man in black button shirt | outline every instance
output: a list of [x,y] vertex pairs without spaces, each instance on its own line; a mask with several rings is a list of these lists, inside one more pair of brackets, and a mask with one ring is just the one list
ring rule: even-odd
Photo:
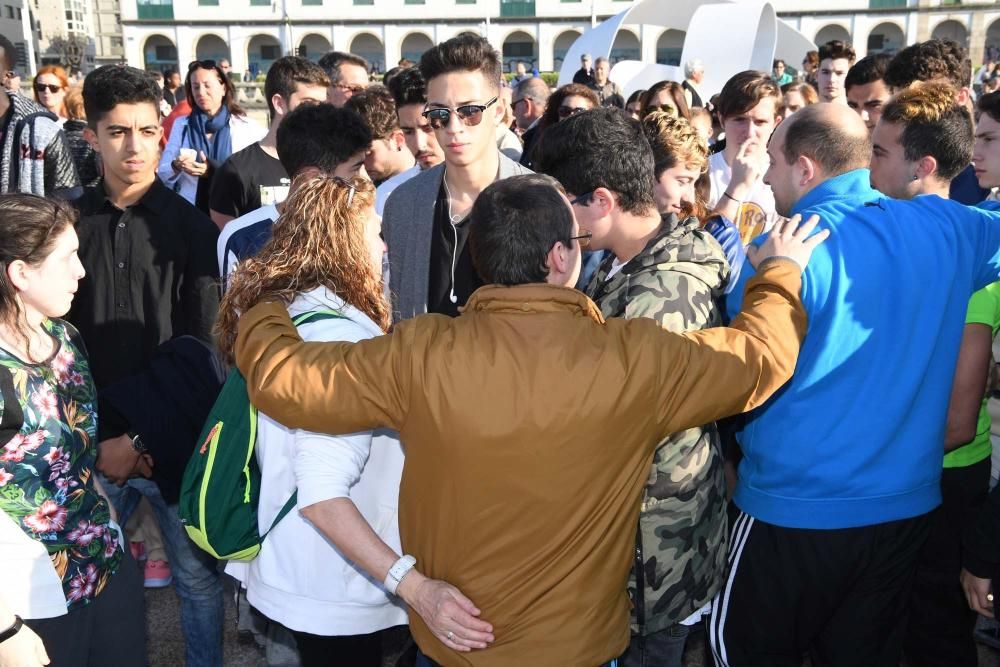
[[326,102],[330,80],[321,67],[303,58],[288,56],[275,61],[268,71],[264,88],[269,110],[270,122],[268,134],[261,140],[230,156],[216,174],[212,184],[210,199],[210,216],[220,230],[230,221],[262,206],[280,204],[287,195],[290,180],[278,157],[276,145],[277,130],[287,114],[302,104]]
[[[149,477],[148,460],[135,445],[133,425],[106,402],[104,392],[115,383],[146,370],[158,348],[167,341],[188,334],[209,343],[219,301],[218,280],[214,251],[218,230],[206,216],[156,179],[160,140],[159,89],[151,74],[130,67],[106,66],[93,71],[84,82],[83,93],[88,122],[85,136],[101,157],[105,177],[79,200],[79,256],[86,270],[68,319],[78,328],[87,346],[92,373],[99,393],[99,436],[97,469],[118,485],[139,474]],[[137,478],[122,490],[109,484],[109,494],[126,515],[141,493],[149,499],[161,528],[181,602],[181,617],[186,641],[188,665],[221,665],[223,608],[222,587],[212,562],[188,540],[170,503],[177,501],[163,485],[166,501],[155,483]],[[173,451],[150,451],[153,461],[192,451],[190,442],[178,441]]]

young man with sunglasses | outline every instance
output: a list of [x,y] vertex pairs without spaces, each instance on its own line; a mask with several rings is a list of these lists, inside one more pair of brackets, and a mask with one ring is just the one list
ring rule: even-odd
[[427,312],[456,316],[459,308],[483,282],[473,265],[466,242],[468,235],[468,215],[479,193],[496,180],[530,171],[500,153],[497,147],[497,129],[505,110],[498,104],[501,67],[499,55],[484,38],[462,34],[424,53],[420,62],[420,70],[427,82],[427,105],[423,113],[444,153],[444,164],[424,171],[400,186],[389,198],[384,208],[383,233],[389,249],[390,275],[394,320],[399,321]]
[[[0,91],[0,194],[21,192],[64,199],[74,199],[80,196],[82,189],[66,138],[56,117],[27,97],[5,89]],[[7,37],[0,35],[0,71],[9,73],[13,68],[17,50]]]
[[[730,271],[723,250],[695,217],[658,213],[654,196],[655,160],[641,126],[616,109],[602,108],[569,118],[547,129],[538,160],[540,171],[553,176],[567,189],[581,231],[592,233],[590,248],[611,251],[585,289],[605,318],[650,318],[666,329],[680,333],[722,325],[718,302]],[[638,667],[649,664],[680,667],[688,631],[701,620],[701,612],[721,586],[725,570],[726,516],[725,484],[719,435],[714,422],[669,435],[657,444],[639,518],[634,567],[629,586],[633,607],[631,645],[620,663],[624,667]]]
[[354,95],[364,90],[369,84],[369,74],[370,66],[364,58],[353,54],[337,51],[332,51],[320,58],[318,64],[329,76],[331,83],[328,89],[327,101],[337,107],[342,107]]

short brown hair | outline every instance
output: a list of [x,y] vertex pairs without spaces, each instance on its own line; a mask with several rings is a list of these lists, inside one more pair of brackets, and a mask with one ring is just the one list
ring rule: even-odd
[[884,76],[885,84],[899,91],[917,81],[947,80],[956,90],[968,87],[971,81],[971,62],[964,47],[951,40],[932,39],[903,48],[890,62]]
[[766,98],[771,97],[776,100],[775,111],[776,115],[782,100],[782,95],[777,85],[767,72],[753,70],[748,70],[736,74],[727,81],[720,94],[718,108],[721,120],[750,111]]
[[641,120],[644,134],[652,149],[654,160],[654,176],[657,180],[666,170],[676,167],[679,164],[696,171],[703,172],[708,168],[708,145],[691,123],[686,119],[677,117],[665,111],[653,111]]
[[912,163],[930,154],[937,162],[937,174],[941,180],[950,181],[969,165],[972,156],[974,137],[972,118],[966,108],[956,102],[956,91],[950,84],[925,82],[913,85],[896,95],[883,109],[881,121],[904,126],[900,141],[904,151],[904,157]]
[[810,105],[794,114],[782,123],[785,128],[785,142],[783,148],[783,154],[787,164],[792,164],[801,156],[809,157],[819,164],[828,175],[832,176],[856,169],[869,167],[872,151],[871,141],[868,133],[850,133],[824,117],[824,105]]
[[819,62],[829,59],[833,60],[840,59],[846,59],[849,63],[853,65],[856,59],[856,54],[851,44],[838,40],[832,40],[819,47],[818,56]]
[[422,55],[419,66],[421,72],[428,83],[435,77],[453,72],[481,72],[491,87],[499,90],[502,68],[499,54],[485,38],[470,34],[462,34],[435,46]]
[[342,77],[340,71],[340,66],[344,63],[364,68],[367,73],[371,69],[368,62],[363,58],[354,54],[338,51],[330,51],[319,59],[318,64],[327,74],[332,84],[338,84]]
[[803,60],[803,64],[807,63],[813,65],[818,66],[820,61],[819,56],[819,52],[816,50],[809,50],[806,54]]
[[996,122],[1000,122],[1000,91],[995,91],[981,96],[977,101],[977,122],[980,115],[984,113]]
[[398,118],[394,99],[390,91],[382,85],[374,85],[353,96],[346,102],[345,107],[358,113],[368,126],[372,133],[373,139],[385,139],[395,130],[399,129]]
[[303,84],[327,87],[331,85],[330,79],[320,66],[304,58],[293,56],[285,56],[275,61],[269,69],[265,80],[264,91],[269,112],[272,118],[275,112],[271,98],[276,94],[287,100],[295,92],[297,84]]

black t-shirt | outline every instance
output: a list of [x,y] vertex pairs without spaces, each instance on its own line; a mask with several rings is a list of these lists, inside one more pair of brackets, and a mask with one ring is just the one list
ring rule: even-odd
[[[458,308],[464,305],[473,292],[485,283],[479,276],[473,265],[467,242],[469,230],[468,217],[452,225],[449,217],[447,196],[442,185],[435,206],[434,223],[431,242],[428,296],[427,304],[429,313],[437,313],[454,317],[458,315]],[[456,298],[454,304],[451,299],[453,285]],[[454,260],[454,281],[451,279]]]
[[222,214],[237,217],[266,205],[280,203],[286,196],[290,180],[279,160],[266,153],[257,142],[233,154],[215,173],[212,182],[209,208]]

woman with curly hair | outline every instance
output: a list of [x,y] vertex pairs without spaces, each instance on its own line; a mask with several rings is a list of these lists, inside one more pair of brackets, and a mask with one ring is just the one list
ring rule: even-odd
[[97,451],[97,396],[83,344],[75,327],[60,319],[69,309],[84,270],[77,255],[76,212],[67,205],[25,193],[0,196],[0,431],[0,541],[0,562],[5,570],[0,596],[0,665],[42,665],[47,652],[53,665],[138,666],[146,664],[144,607],[141,575],[127,549],[94,474]]
[[[444,583],[427,579],[413,568],[401,575],[398,587],[389,579],[390,569],[398,574],[401,550],[397,512],[404,453],[395,434],[368,431],[339,437],[288,429],[260,412],[256,452],[262,473],[258,518],[261,534],[268,530],[293,492],[297,492],[296,508],[273,527],[257,556],[241,575],[237,567],[229,570],[245,582],[249,603],[269,619],[288,628],[295,638],[304,667],[335,662],[363,667],[381,665],[383,631],[408,622],[401,598],[433,628],[437,626],[435,614],[445,598],[465,600],[458,591]],[[321,176],[297,178],[273,228],[273,236],[256,256],[241,263],[232,274],[221,305],[217,329],[221,351],[232,362],[240,314],[264,299],[285,302],[304,340],[356,342],[384,334],[390,324],[390,310],[382,289],[381,260],[385,245],[380,237],[381,221],[374,210],[375,188],[369,180]]]

